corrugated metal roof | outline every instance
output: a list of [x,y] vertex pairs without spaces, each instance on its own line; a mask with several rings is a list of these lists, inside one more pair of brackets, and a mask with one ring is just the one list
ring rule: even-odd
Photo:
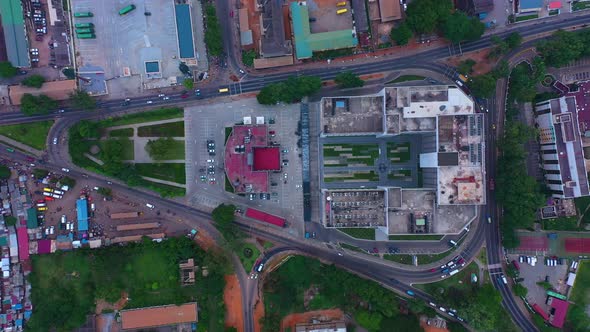
[[7,56],[12,65],[18,67],[30,67],[30,63],[28,53],[28,48],[25,30],[23,11],[20,0],[2,0],[0,3],[0,15],[2,18],[2,22],[4,33]]
[[30,229],[36,228],[38,227],[37,214],[37,210],[34,208],[30,208],[26,210],[27,214],[27,228]]
[[353,36],[352,29],[318,33],[312,34],[310,30],[309,21],[309,14],[307,6],[292,1],[290,5],[295,43],[296,55],[298,59],[310,58],[314,51],[321,51],[326,50],[348,48],[357,46],[358,42],[357,38]]
[[240,32],[241,45],[245,45],[244,46],[253,44],[253,37],[252,30],[246,30],[248,31],[244,31]]
[[78,231],[88,231],[88,208],[87,201],[84,199],[80,199],[76,201],[77,216],[78,226]]

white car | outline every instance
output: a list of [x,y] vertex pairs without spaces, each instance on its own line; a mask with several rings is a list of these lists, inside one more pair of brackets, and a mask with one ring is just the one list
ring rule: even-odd
[[69,173],[70,171],[70,170],[66,168],[64,168],[60,169],[64,172]]
[[54,234],[55,227],[53,226],[51,226],[49,230],[49,234],[52,235]]
[[208,158],[207,163],[214,163],[214,159],[209,159]]
[[161,98],[164,100],[169,100],[170,98],[171,97],[166,97],[168,96]]
[[58,142],[58,139],[59,138],[55,137],[53,139],[53,143],[55,146]]
[[146,207],[151,208],[149,209],[153,209],[156,207],[152,204],[148,203],[146,203]]
[[164,94],[159,94],[158,97],[163,97],[166,95]]
[[148,104],[152,104],[154,102],[150,100],[146,102]]

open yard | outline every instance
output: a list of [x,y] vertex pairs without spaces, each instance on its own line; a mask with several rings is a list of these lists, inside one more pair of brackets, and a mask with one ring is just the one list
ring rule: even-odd
[[567,321],[576,328],[581,331],[590,326],[590,319],[587,308],[590,304],[590,262],[586,261],[581,261],[578,266],[576,279],[571,293],[570,301],[572,304],[567,316]]
[[255,244],[244,242],[242,242],[236,252],[237,253],[246,273],[250,273],[252,271],[254,264],[260,255],[260,251],[258,249]]
[[130,114],[119,117],[109,118],[98,122],[100,128],[104,128],[109,127],[148,122],[171,119],[176,118],[183,118],[184,114],[184,110],[181,108],[165,108],[156,110],[145,112]]
[[132,137],[134,132],[133,128],[123,128],[119,129],[116,129],[109,131],[108,136],[111,137]]
[[356,238],[374,240],[375,238],[375,229],[371,228],[339,228],[338,230],[351,236],[352,237]]
[[379,146],[375,144],[325,144],[323,146],[324,166],[329,167],[363,166],[374,166],[375,162],[379,155]]
[[55,121],[40,121],[42,122],[37,122],[13,125],[0,126],[0,134],[38,150],[45,150],[47,137],[49,131],[54,122]]
[[173,122],[140,127],[138,129],[138,136],[143,137],[184,137],[184,121],[177,122]]
[[367,171],[363,172],[359,171],[352,173],[345,172],[347,173],[338,172],[340,173],[324,173],[324,182],[334,182],[343,181],[356,182],[375,181],[379,181],[379,175],[373,171]]
[[387,158],[393,163],[405,163],[411,159],[410,150],[410,142],[399,143],[389,142],[387,144]]
[[173,142],[168,150],[166,150],[159,160],[184,160],[185,158],[185,141],[183,140],[173,140]]
[[384,259],[395,262],[408,265],[411,265],[413,260],[413,255],[403,254],[384,254],[383,257]]
[[185,165],[184,163],[171,163],[159,164],[155,163],[151,164],[145,163],[139,163],[135,165],[139,175],[178,183],[183,184],[186,182]]

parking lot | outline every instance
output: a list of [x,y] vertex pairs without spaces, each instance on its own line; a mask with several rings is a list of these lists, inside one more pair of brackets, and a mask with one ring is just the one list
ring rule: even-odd
[[[169,86],[175,82],[176,75],[181,75],[179,68],[177,36],[173,1],[141,0],[133,2],[136,9],[124,15],[119,15],[118,10],[132,3],[125,1],[105,0],[107,1],[74,0],[72,4],[74,12],[92,12],[94,17],[82,18],[75,18],[73,23],[94,23],[96,39],[75,39],[78,64],[82,73],[95,74],[106,83],[101,84],[93,84],[83,87],[93,94],[102,94],[107,92],[114,97],[121,97],[137,93],[145,89]],[[155,66],[146,70],[146,62],[152,62]],[[151,72],[148,80],[147,70]]]
[[[301,165],[297,143],[298,136],[293,135],[297,129],[297,124],[299,120],[299,105],[279,105],[280,109],[259,105],[255,98],[233,101],[228,99],[224,102],[205,106],[197,106],[185,109],[186,172],[187,198],[192,205],[212,209],[221,203],[230,201],[234,204],[244,207],[250,206],[269,211],[290,221],[302,221],[302,207],[303,203]],[[226,185],[224,171],[224,145],[226,134],[226,129],[243,121],[244,117],[264,117],[269,129],[277,134],[271,139],[281,145],[281,150],[287,149],[287,153],[281,152],[281,160],[288,160],[287,166],[283,165],[281,172],[271,172],[269,177],[270,189],[270,199],[261,199],[258,194],[251,200],[247,197],[234,194],[225,191]],[[215,155],[210,155],[207,140],[215,143]],[[215,170],[214,174],[209,173],[210,167]]]

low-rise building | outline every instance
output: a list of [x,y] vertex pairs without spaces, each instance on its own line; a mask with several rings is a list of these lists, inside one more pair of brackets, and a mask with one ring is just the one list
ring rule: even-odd
[[189,325],[198,322],[197,309],[197,302],[178,305],[170,305],[124,310],[120,311],[121,321],[121,328],[126,331],[140,330],[145,329],[167,326],[175,326],[185,324]]

